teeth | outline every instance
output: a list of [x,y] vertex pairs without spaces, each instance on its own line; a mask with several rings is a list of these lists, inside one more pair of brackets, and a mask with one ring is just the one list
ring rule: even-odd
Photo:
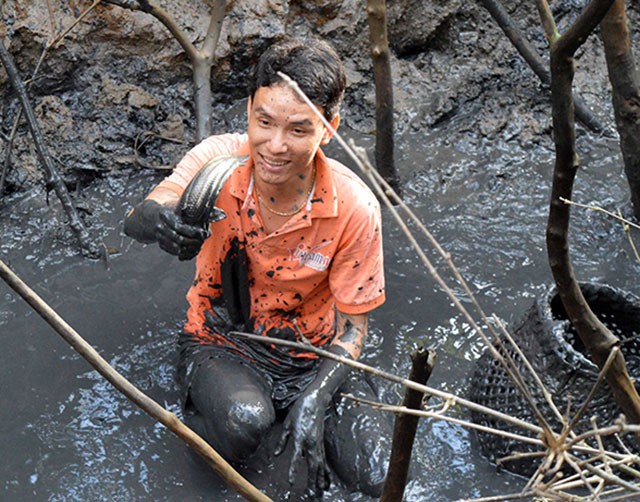
[[284,161],[276,161],[265,158],[264,160],[270,165],[278,167],[285,165],[288,162]]

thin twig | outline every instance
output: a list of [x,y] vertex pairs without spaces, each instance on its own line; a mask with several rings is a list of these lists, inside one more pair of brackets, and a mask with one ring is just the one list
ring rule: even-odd
[[437,389],[423,385],[351,359],[344,357],[314,346],[310,346],[297,342],[237,331],[229,331],[228,335],[259,342],[265,344],[274,344],[296,349],[305,352],[312,352],[320,356],[337,361],[354,368],[402,385],[406,387],[450,401],[456,405],[460,405],[477,412],[487,414],[516,425],[537,435],[543,432],[541,427],[535,425],[492,409],[483,406],[471,401]]
[[611,351],[608,358],[603,367],[600,371],[597,379],[595,383],[592,387],[587,397],[581,407],[568,425],[569,430],[573,428],[586,412],[589,404],[593,399],[597,390],[599,389],[602,383],[606,379],[606,374],[614,360],[620,350],[620,348],[616,346]]
[[560,197],[560,199],[563,203],[595,211],[601,212],[609,216],[618,220],[631,227],[638,229],[640,229],[640,226],[624,218],[601,207],[594,205],[583,204]]
[[140,157],[139,150],[152,138],[157,138],[166,141],[183,145],[184,141],[178,139],[160,135],[151,131],[144,131],[137,134],[134,143],[134,152],[135,162],[142,167],[150,169],[163,170],[169,170],[173,169],[174,165],[166,165],[156,166],[148,163]]
[[465,318],[485,343],[492,354],[503,366],[514,382],[531,408],[545,434],[551,442],[553,433],[523,381],[512,360],[505,360],[461,302],[458,297],[445,282],[417,242],[412,234],[404,223],[389,197],[393,198],[395,203],[406,213],[428,239],[434,248],[443,259],[467,295],[472,304],[498,344],[502,342],[461,274],[452,261],[450,253],[446,252],[411,209],[405,204],[385,179],[375,170],[367,159],[365,151],[352,145],[348,145],[341,136],[299,87],[297,83],[284,73],[278,72],[279,76],[300,96],[320,119],[367,177],[403,231],[430,274],[442,288],[457,309]]
[[59,35],[55,38],[48,42],[47,47],[57,47],[70,31],[86,17],[94,8],[100,4],[102,0],[94,0],[93,4],[90,6],[77,17],[72,24],[68,27]]
[[[640,256],[633,240],[631,236],[629,223],[626,220],[622,222],[623,229],[628,239],[630,245],[634,254],[636,261],[640,262]],[[622,216],[620,209],[618,209],[618,215],[620,219]]]

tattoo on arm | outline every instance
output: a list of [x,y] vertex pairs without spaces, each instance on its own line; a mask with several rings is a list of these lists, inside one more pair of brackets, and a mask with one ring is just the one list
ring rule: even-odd
[[346,351],[356,361],[360,355],[367,334],[368,322],[368,318],[367,314],[350,315],[337,311],[336,320],[337,329],[335,337],[331,344],[339,347]]

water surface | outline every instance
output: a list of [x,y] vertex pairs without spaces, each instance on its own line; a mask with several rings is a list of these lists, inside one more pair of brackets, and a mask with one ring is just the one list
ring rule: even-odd
[[[4,454],[0,470],[1,500],[240,500],[183,443],[121,396],[2,282],[0,286],[0,331],[5,344],[1,357],[0,449]],[[107,263],[81,258],[55,196],[47,206],[42,190],[8,198],[0,210],[0,257],[121,373],[159,403],[180,415],[174,381],[175,339],[186,308],[184,296],[193,276],[193,263],[182,263],[153,246],[141,246],[122,235],[123,215],[161,178],[147,170],[126,178],[116,178],[86,187],[77,196],[94,233],[114,252]],[[412,131],[397,139],[397,158],[406,202],[449,253],[487,313],[495,313],[508,324],[514,322],[551,283],[544,238],[553,156],[548,147],[498,139],[489,141],[469,131],[453,135],[448,128],[427,133]],[[484,346],[439,288],[385,208],[384,212],[387,302],[373,314],[365,362],[405,377],[409,371],[409,352],[419,344],[437,349],[437,364],[429,384],[465,396],[473,364]],[[414,451],[415,474],[407,489],[407,501],[445,501],[515,492],[524,487],[524,479],[498,470],[481,456],[471,431],[445,422],[422,420]],[[599,213],[574,208],[571,229],[572,253],[578,279],[604,282],[638,294],[638,266],[621,226]],[[583,163],[576,185],[574,200],[628,213],[628,190],[615,141],[582,136],[579,141]],[[272,457],[267,446],[244,474],[274,499],[284,498],[283,461]],[[334,483],[324,500],[369,500],[361,495],[347,493]],[[380,381],[382,398],[397,403],[403,390]],[[418,237],[436,267],[448,279],[445,265],[430,249],[426,239]],[[349,163],[345,154],[331,144],[329,153]],[[372,149],[372,137],[357,137],[358,143]],[[450,284],[468,306],[459,285]],[[452,412],[466,419],[465,409]]]

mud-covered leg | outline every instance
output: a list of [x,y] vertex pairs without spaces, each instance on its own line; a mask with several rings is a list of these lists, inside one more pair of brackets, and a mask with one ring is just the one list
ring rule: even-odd
[[393,428],[393,420],[391,415],[367,406],[359,406],[348,400],[339,397],[341,393],[348,394],[371,400],[377,400],[376,392],[360,373],[353,373],[339,390],[334,399],[334,406],[328,413],[325,438],[327,458],[332,468],[350,490],[359,491],[374,497],[380,497],[387,471]]
[[197,368],[192,381],[185,407],[185,422],[200,434],[226,459],[231,462],[243,461],[254,452],[267,432],[275,422],[275,412],[271,401],[269,388],[256,372],[242,364],[222,357],[210,359]]

